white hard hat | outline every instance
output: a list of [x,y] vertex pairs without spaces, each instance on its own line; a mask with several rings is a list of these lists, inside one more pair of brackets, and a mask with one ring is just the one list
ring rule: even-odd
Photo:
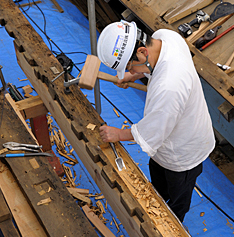
[[117,70],[117,74],[119,79],[124,79],[125,69],[130,58],[133,52],[135,46],[137,35],[137,27],[135,22],[128,23],[130,22],[122,21],[124,22],[118,22],[112,23],[105,27],[103,31],[102,31],[98,40],[97,49],[97,54],[99,58],[104,64],[113,69]]

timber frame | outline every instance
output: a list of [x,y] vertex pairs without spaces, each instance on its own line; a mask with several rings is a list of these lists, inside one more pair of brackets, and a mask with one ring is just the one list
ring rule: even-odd
[[[53,55],[41,38],[36,32],[12,0],[0,0],[0,24],[4,26],[9,35],[14,38],[14,45],[18,63],[43,101],[47,109],[56,121],[90,174],[102,192],[130,236],[190,236],[168,206],[154,189],[144,175],[125,150],[119,143],[116,143],[117,151],[124,159],[127,169],[124,174],[119,172],[115,166],[113,151],[109,145],[103,143],[99,135],[99,128],[104,121],[98,114],[90,103],[86,98],[78,87],[74,85],[70,87],[71,93],[67,94],[64,91],[63,81],[58,79],[52,85],[51,81],[55,76],[50,68],[55,66],[60,73],[64,70],[58,61]],[[148,207],[143,206],[147,199],[140,198],[141,190],[136,190],[135,184],[143,185],[143,191],[147,188]],[[164,213],[157,214],[147,211],[151,204],[157,203],[157,207]],[[126,181],[129,176],[129,172],[134,172],[135,180],[129,185]],[[86,127],[90,123],[98,126],[92,131]]]

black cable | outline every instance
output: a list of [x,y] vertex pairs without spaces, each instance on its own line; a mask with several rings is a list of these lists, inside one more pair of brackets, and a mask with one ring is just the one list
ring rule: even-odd
[[84,61],[79,63],[74,63],[74,65],[83,64],[86,62]]
[[[78,52],[80,51],[76,52],[67,52],[63,54],[74,54],[79,53],[83,54],[88,55],[88,54],[84,52]],[[56,54],[58,54],[58,52],[54,51],[52,51]]]
[[212,200],[196,185],[195,186],[199,191],[200,192],[210,201],[213,205],[225,215],[233,222],[234,222],[234,219],[232,218],[225,212]]
[[[34,0],[32,0],[33,2],[39,10],[41,13],[43,17],[44,21],[44,34],[47,35],[46,32],[46,20],[45,16],[43,12],[40,8],[36,3]],[[50,39],[49,41],[47,37],[48,42],[50,46],[51,52],[52,50],[52,45],[50,41]]]
[[[55,42],[41,29],[37,24],[25,11],[22,7],[20,7],[21,9],[28,18],[35,24],[38,28],[46,37],[48,41],[53,43],[62,54],[63,52]],[[80,72],[80,70],[74,63],[74,67]],[[51,52],[53,52],[52,49]]]
[[36,25],[41,32],[45,35],[47,39],[53,43],[60,51],[62,54],[63,52],[62,51],[56,43],[51,39],[50,38],[37,24],[25,11],[22,7],[20,7],[21,9],[28,18]]

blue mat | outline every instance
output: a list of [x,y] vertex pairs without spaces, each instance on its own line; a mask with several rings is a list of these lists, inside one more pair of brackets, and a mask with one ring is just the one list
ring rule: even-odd
[[[85,54],[91,54],[89,28],[89,22],[72,3],[67,0],[57,0],[65,12],[60,14],[51,1],[44,1],[38,5],[44,14],[46,21],[46,33],[58,46],[74,63],[82,63],[76,65],[80,69],[83,67],[86,56]],[[128,118],[130,122],[136,123],[142,118],[146,93],[135,89],[130,88],[126,90],[119,88],[112,83],[100,80],[101,102],[101,115],[108,125],[114,126],[121,128],[124,123]],[[187,214],[183,223],[188,228],[189,232],[192,236],[218,237],[223,236],[227,237],[234,235],[233,222],[214,205],[211,201],[204,196],[200,197],[196,191],[194,191],[190,210]],[[233,208],[234,192],[233,185],[208,158],[204,163],[204,171],[197,180],[197,184],[200,189],[228,215],[234,218],[234,206]],[[16,59],[13,43],[13,39],[9,37],[4,28],[0,28],[0,63],[3,67],[2,71],[6,81],[12,83],[18,87],[27,85],[31,85],[29,81],[21,81],[18,79],[25,79],[26,77],[18,65]],[[99,189],[78,157],[79,163],[73,167],[77,175],[76,183],[81,188],[88,188],[91,193],[100,193]],[[122,142],[125,148],[142,170],[150,181],[148,166],[149,156],[143,152],[137,144],[132,145],[131,142]],[[30,8],[26,7],[24,9],[31,18],[38,24],[41,29],[44,29],[44,20],[41,11],[35,6],[31,6]],[[108,210],[105,216],[109,221],[107,225],[116,236],[124,235],[129,236],[121,224],[119,233],[114,224],[110,225],[113,216],[120,223],[110,206],[108,204]],[[91,103],[94,104],[94,91],[82,90]],[[102,64],[99,70],[116,76],[116,72]],[[29,19],[29,21],[35,29],[42,37],[51,50],[51,46],[45,36]],[[120,118],[115,115],[112,103],[125,115],[120,114]],[[74,66],[71,73],[75,78],[79,72]],[[52,50],[58,53],[61,53],[56,46],[52,45]],[[19,3],[26,3],[29,2],[25,0]],[[132,126],[128,121],[127,125]],[[36,91],[31,94],[36,95]],[[60,157],[62,162],[64,158]],[[204,212],[203,216],[200,215]]]

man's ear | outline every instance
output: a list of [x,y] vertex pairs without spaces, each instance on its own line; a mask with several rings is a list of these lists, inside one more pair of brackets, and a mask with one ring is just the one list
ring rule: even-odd
[[137,53],[141,53],[146,57],[148,55],[148,51],[146,47],[140,47],[137,49]]

